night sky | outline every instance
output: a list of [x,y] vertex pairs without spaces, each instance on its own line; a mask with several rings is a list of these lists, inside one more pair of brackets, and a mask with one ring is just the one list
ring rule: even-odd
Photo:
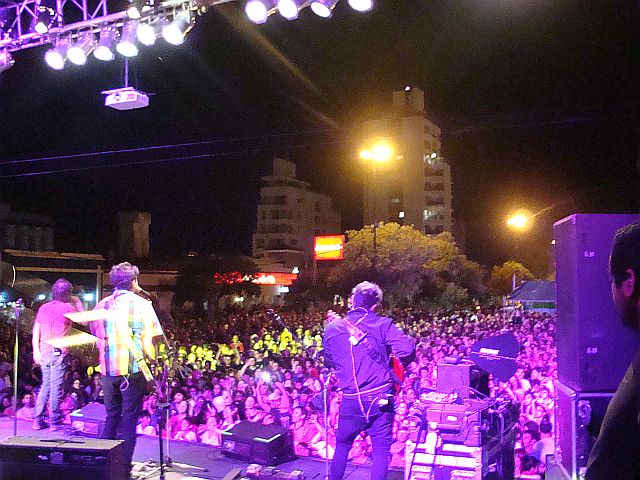
[[[510,209],[523,206],[534,212],[554,205],[519,243],[518,251],[531,253],[531,264],[546,251],[552,222],[572,212],[632,212],[638,210],[638,152],[640,145],[640,2],[601,0],[386,0],[366,15],[351,11],[345,0],[339,3],[331,20],[319,19],[308,8],[292,23],[273,15],[265,25],[255,26],[244,17],[240,3],[212,9],[200,19],[181,48],[159,43],[153,48],[144,47],[130,65],[130,84],[153,95],[149,109],[121,112],[103,107],[101,91],[123,85],[123,60],[106,64],[91,58],[83,68],[69,64],[59,73],[48,68],[43,61],[44,48],[15,52],[16,66],[0,75],[0,201],[10,203],[14,210],[53,215],[56,220],[56,246],[59,250],[103,253],[115,245],[115,211],[140,210],[152,212],[152,251],[161,256],[187,251],[249,253],[260,177],[270,172],[270,159],[279,155],[298,163],[299,176],[333,197],[345,229],[362,226],[362,166],[357,160],[357,125],[390,104],[391,91],[412,84],[424,90],[428,114],[443,130],[443,156],[452,165],[455,217],[466,222],[468,256],[490,266],[512,254],[516,243],[503,224]],[[76,157],[69,155],[124,149],[128,152]]]

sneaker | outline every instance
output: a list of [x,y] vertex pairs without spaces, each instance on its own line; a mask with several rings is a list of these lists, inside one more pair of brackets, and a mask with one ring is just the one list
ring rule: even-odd
[[40,430],[47,429],[49,426],[49,424],[43,420],[35,420],[33,425],[33,429],[36,430]]
[[65,428],[65,424],[63,423],[52,423],[50,427],[50,430],[53,431],[57,431],[61,430]]

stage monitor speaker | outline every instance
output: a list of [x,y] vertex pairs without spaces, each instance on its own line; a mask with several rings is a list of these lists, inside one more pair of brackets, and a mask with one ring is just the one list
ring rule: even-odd
[[615,391],[639,345],[635,335],[623,326],[620,316],[613,304],[608,263],[613,237],[617,229],[639,220],[637,215],[575,214],[554,223],[556,261],[557,327],[558,373],[560,382],[580,392]]
[[229,429],[222,432],[222,451],[224,455],[250,462],[265,465],[276,465],[290,460],[294,458],[291,434],[287,429],[274,425],[264,425],[251,422],[245,420]]
[[82,478],[94,480],[122,480],[127,478],[129,469],[125,464],[123,440],[101,440],[80,438],[66,439],[55,439],[20,437],[9,437],[0,443],[0,479],[7,480],[32,480],[38,478],[49,480],[67,480],[77,478]]
[[84,436],[98,438],[102,433],[104,429],[106,418],[106,410],[104,404],[93,402],[71,413],[70,418],[72,427]]

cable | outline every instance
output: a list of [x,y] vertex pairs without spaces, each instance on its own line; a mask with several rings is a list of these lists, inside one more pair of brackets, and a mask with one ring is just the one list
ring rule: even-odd
[[290,136],[311,134],[325,132],[333,129],[318,129],[313,130],[293,132],[277,134],[270,134],[240,137],[235,137],[227,139],[183,143],[177,144],[169,144],[153,146],[124,149],[72,154],[48,157],[37,157],[28,159],[5,161],[7,162],[0,162],[0,165],[6,165],[37,162],[97,156],[101,156],[122,153],[132,153],[144,151],[149,151],[174,148],[180,148],[204,145],[220,144],[220,143],[267,138],[274,138]]
[[[46,171],[40,171],[25,173],[0,176],[0,179],[4,179],[30,177],[34,177],[61,173],[80,172],[95,169],[120,167],[150,164],[165,163],[174,161],[193,160],[242,154],[245,153],[254,153],[268,151],[272,149],[256,149],[232,151],[218,153],[214,153],[167,158],[151,160],[145,160],[116,163],[105,165],[98,165],[70,168],[64,168]],[[345,141],[333,142],[311,143],[286,146],[286,148],[296,148],[331,144],[350,143]]]

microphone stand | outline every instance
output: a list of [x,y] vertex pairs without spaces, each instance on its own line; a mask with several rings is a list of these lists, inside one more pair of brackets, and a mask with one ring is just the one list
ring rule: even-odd
[[13,375],[14,415],[13,435],[17,437],[17,424],[18,416],[17,418],[18,404],[18,367],[19,345],[19,324],[21,312],[24,306],[24,302],[22,298],[19,298],[15,303],[14,311],[15,321],[14,361],[13,369],[14,369]]

